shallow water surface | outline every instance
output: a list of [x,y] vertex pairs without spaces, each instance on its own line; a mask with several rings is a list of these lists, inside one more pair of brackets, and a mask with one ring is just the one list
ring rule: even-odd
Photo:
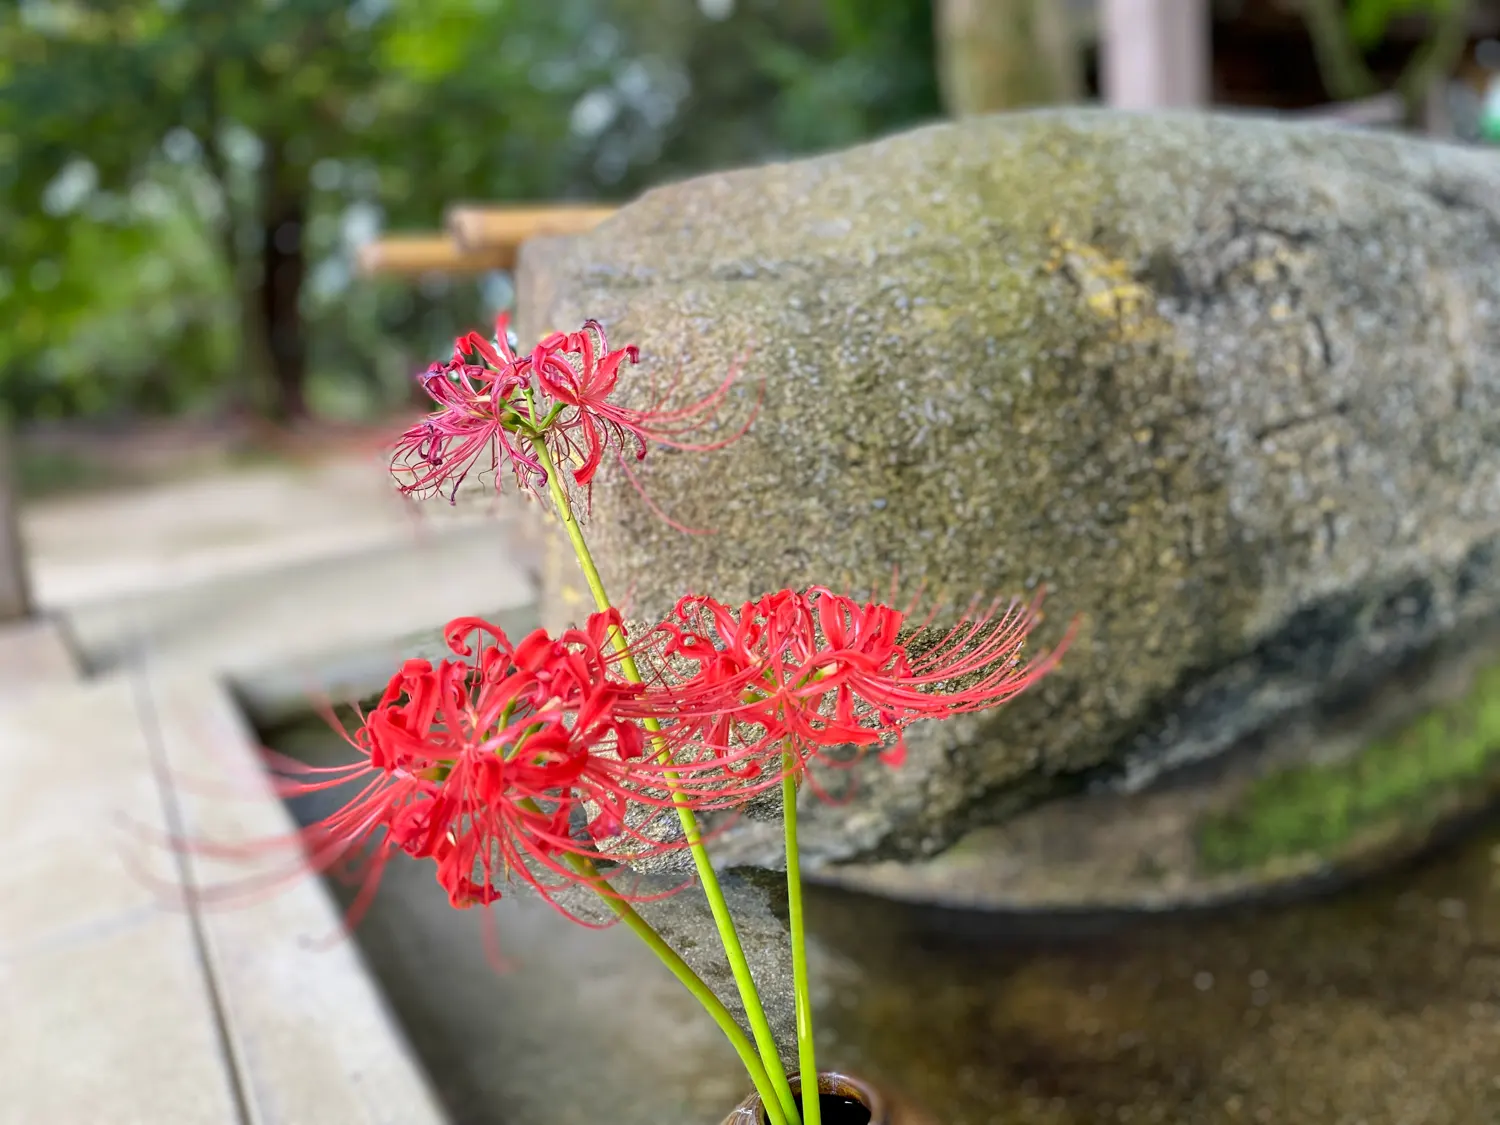
[[[1389,877],[1316,901],[1195,916],[1047,922],[929,910],[829,891],[814,892],[808,908],[817,978],[821,1060],[901,1090],[924,1104],[942,1125],[1096,1125],[1157,1121],[1170,1125],[1493,1125],[1500,1120],[1500,822],[1462,844]],[[745,1092],[737,1061],[709,1020],[627,931],[587,931],[524,897],[504,901],[489,918],[510,970],[497,975],[487,960],[484,914],[453,911],[426,866],[396,864],[356,936],[458,1125],[714,1125]]]

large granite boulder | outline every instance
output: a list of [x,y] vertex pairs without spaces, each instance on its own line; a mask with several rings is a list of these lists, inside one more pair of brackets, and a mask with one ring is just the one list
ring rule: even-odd
[[[518,329],[524,339],[598,317],[616,342],[639,342],[645,369],[702,395],[743,359],[737,406],[747,411],[764,379],[761,414],[744,438],[713,454],[654,453],[639,469],[643,487],[672,518],[716,534],[683,536],[654,515],[619,474],[601,475],[588,528],[609,585],[649,619],[690,589],[734,600],[788,583],[883,589],[898,567],[903,583],[954,594],[1050,591],[1046,646],[1076,614],[1083,627],[1070,657],[1041,687],[999,713],[914,731],[903,770],[865,763],[851,805],[810,808],[803,836],[818,877],[903,895],[994,906],[1161,904],[1236,892],[1407,844],[1482,791],[1500,757],[1499,686],[1481,640],[1500,604],[1500,156],[1388,135],[1226,116],[1143,116],[1068,109],[938,125],[821,158],[709,176],[651,191],[587,237],[530,243],[521,254]],[[772,826],[746,818],[719,842],[724,863],[775,867],[780,839]],[[548,616],[575,616],[584,599],[569,560],[551,566]],[[645,374],[623,393],[645,397]]]

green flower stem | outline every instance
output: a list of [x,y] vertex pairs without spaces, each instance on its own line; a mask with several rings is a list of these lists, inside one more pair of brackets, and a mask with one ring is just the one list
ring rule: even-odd
[[778,1092],[750,1039],[714,992],[666,941],[631,905],[603,887],[603,879],[588,857],[570,853],[566,858],[570,866],[590,880],[595,891],[624,924],[636,934],[700,1003],[729,1040],[747,1071],[773,1125],[789,1125],[785,1112],[778,1099]]
[[[587,881],[590,887],[621,921],[639,937],[699,1002],[724,1033],[739,1056],[765,1106],[772,1125],[789,1125],[777,1097],[777,1091],[752,1042],[715,993],[655,929],[627,902],[611,891],[591,859],[578,853],[567,853],[565,861]],[[540,814],[542,809],[530,797],[517,802],[528,811]]]
[[812,1081],[812,1097],[806,1096],[808,1077],[818,1075],[813,1036],[811,997],[806,952],[806,941],[798,835],[797,802],[797,760],[790,751],[783,754],[783,773],[782,786],[789,918],[800,1073],[803,1077],[804,1095],[801,1108],[802,1125],[820,1125],[820,1104],[815,1077]]
[[[788,1120],[796,1125],[800,1118],[756,985],[721,887],[706,848],[694,813],[679,798],[674,775],[669,771],[664,774],[696,868],[762,1060]],[[612,606],[556,468],[542,439],[532,440],[532,450],[547,477],[551,496],[596,605],[602,613]],[[612,640],[621,658],[622,673],[633,683],[645,682],[629,650],[629,641],[619,629],[611,629]],[[668,752],[661,739],[657,737],[658,761],[664,760]],[[649,718],[644,725],[652,734],[660,734],[660,725]]]

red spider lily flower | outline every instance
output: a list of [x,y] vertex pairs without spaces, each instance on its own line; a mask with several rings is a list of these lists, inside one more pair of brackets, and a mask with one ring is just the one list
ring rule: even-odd
[[[356,760],[334,768],[313,768],[273,754],[270,762],[279,795],[293,797],[354,787],[341,807],[289,838],[243,847],[195,847],[203,854],[243,858],[283,848],[297,857],[285,868],[228,889],[230,899],[258,886],[278,886],[305,864],[359,886],[345,924],[356,925],[375,894],[386,865],[397,852],[434,862],[437,877],[455,907],[488,904],[500,898],[505,882],[527,885],[565,914],[588,925],[559,894],[579,884],[621,899],[644,899],[605,881],[626,864],[688,846],[679,832],[653,830],[656,820],[682,804],[695,808],[729,808],[744,798],[723,783],[723,772],[682,761],[678,734],[648,735],[642,724],[650,718],[685,731],[680,705],[722,706],[701,688],[683,694],[668,685],[646,687],[623,679],[612,633],[624,628],[616,610],[554,637],[539,629],[514,644],[499,627],[474,617],[456,618],[444,631],[452,659],[406,661],[348,741]],[[644,660],[649,650],[643,644],[628,651]]]
[[903,731],[915,721],[989,709],[1010,700],[1055,667],[1072,634],[1041,660],[1026,664],[1019,653],[1040,618],[1040,599],[1025,605],[1015,601],[1002,611],[998,603],[970,614],[934,638],[929,621],[912,623],[904,612],[877,602],[862,603],[816,586],[804,592],[782,590],[741,606],[738,612],[708,597],[684,597],[663,629],[669,636],[668,649],[677,657],[698,661],[698,679],[708,688],[723,681],[746,685],[737,704],[695,725],[697,745],[728,756],[726,768],[743,777],[782,770],[782,752],[793,753],[800,773],[811,760],[836,747],[882,747],[881,758],[893,766],[904,760]]
[[389,464],[403,494],[425,496],[448,489],[451,503],[464,479],[477,467],[496,474],[496,488],[501,483],[497,472],[506,465],[513,470],[518,487],[535,493],[547,479],[527,440],[518,434],[520,394],[529,384],[529,360],[518,359],[508,345],[506,315],[497,318],[497,341],[493,345],[474,332],[458,339],[452,360],[431,365],[419,380],[438,408],[399,436]]
[[452,361],[431,366],[420,380],[439,408],[399,437],[390,464],[404,494],[423,496],[448,490],[451,502],[460,484],[476,466],[496,474],[496,488],[500,486],[499,468],[510,466],[520,489],[538,494],[547,482],[533,443],[544,441],[558,465],[573,464],[572,480],[588,490],[607,452],[614,451],[631,482],[651,508],[681,530],[688,531],[656,509],[629,468],[629,460],[643,460],[651,443],[689,452],[719,449],[741,436],[753,420],[759,405],[735,432],[717,441],[693,442],[691,436],[713,423],[737,376],[733,369],[719,386],[698,402],[677,409],[666,406],[676,387],[669,387],[648,409],[633,409],[611,402],[622,364],[639,362],[635,346],[610,351],[602,325],[590,319],[579,332],[551,334],[526,356],[518,356],[509,343],[507,315],[497,316],[494,343],[472,331],[457,340]]
[[540,391],[555,411],[545,434],[560,463],[575,463],[573,477],[578,485],[588,488],[607,452],[613,450],[638,493],[641,486],[629,468],[629,459],[643,460],[652,444],[683,451],[700,452],[721,449],[741,437],[753,421],[759,404],[742,425],[723,439],[693,442],[692,437],[713,423],[738,375],[732,369],[718,386],[697,402],[674,408],[667,405],[676,390],[675,384],[654,397],[653,405],[645,409],[630,408],[611,402],[623,363],[637,364],[640,351],[633,345],[610,351],[604,328],[598,321],[588,320],[579,332],[554,334],[541,340],[529,359]]
[[513,429],[518,417],[509,396],[526,380],[515,370],[495,374],[482,367],[456,361],[433,365],[422,377],[423,387],[440,408],[399,436],[389,464],[403,494],[424,496],[447,491],[451,502],[463,481],[474,468],[496,473],[507,464],[514,472],[518,487],[535,492],[546,475],[525,441],[518,438]]
[[495,371],[501,371],[521,363],[520,359],[515,353],[509,341],[509,313],[502,312],[497,315],[495,322],[495,336],[493,344],[478,333],[471,331],[457,340],[455,346],[455,358],[474,364],[483,364]]

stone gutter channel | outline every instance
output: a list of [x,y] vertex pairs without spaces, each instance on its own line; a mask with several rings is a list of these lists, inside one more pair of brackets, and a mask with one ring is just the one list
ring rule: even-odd
[[[0,1054],[0,1123],[46,1121],[136,1121],[260,1125],[306,1122],[435,1125],[448,1120],[354,943],[340,934],[340,910],[298,853],[281,852],[258,864],[227,863],[165,844],[176,837],[234,843],[285,837],[296,826],[261,771],[256,742],[224,677],[143,662],[93,679],[36,683],[0,702],[0,751],[9,781],[0,796],[8,858],[0,884],[0,1003],[12,1032]],[[0,649],[37,648],[51,642],[42,628],[0,635]],[[263,874],[277,883],[274,893],[258,892],[251,884]]]
[[[297,850],[264,850],[232,862],[169,844],[180,837],[237,845],[289,837],[297,825],[266,779],[249,716],[264,725],[308,710],[310,695],[350,701],[380,687],[403,656],[434,649],[440,624],[459,613],[487,612],[508,628],[526,628],[535,617],[534,590],[504,520],[445,525],[438,534],[412,536],[398,522],[340,552],[326,527],[318,550],[268,550],[254,567],[205,568],[185,582],[157,573],[152,584],[88,582],[88,550],[109,556],[107,544],[70,549],[69,590],[44,602],[42,619],[0,628],[0,893],[0,1125],[49,1121],[146,1122],[174,1125],[439,1125],[449,1119],[355,943],[342,933],[340,908]],[[453,581],[397,581],[400,575],[455,576]],[[49,588],[45,534],[39,588]]]
[[[235,1052],[235,1033],[230,1023],[223,986],[215,970],[213,954],[202,913],[193,893],[196,889],[190,857],[184,852],[174,851],[171,858],[180,887],[188,889],[187,913],[194,954],[201,973],[212,1021],[214,1035],[238,1125],[251,1125],[258,1115],[253,1115],[245,1091],[242,1062]],[[150,683],[143,676],[136,680],[137,712],[155,775],[165,828],[169,837],[186,838],[187,832],[180,800],[174,784],[164,741],[160,717],[151,694]]]

